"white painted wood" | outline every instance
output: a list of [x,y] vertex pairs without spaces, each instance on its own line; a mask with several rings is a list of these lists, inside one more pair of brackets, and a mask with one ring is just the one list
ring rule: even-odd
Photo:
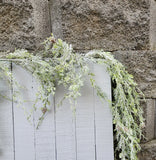
[[62,98],[65,92],[64,88],[62,87],[57,87],[57,91],[55,97],[55,108],[56,112],[55,116],[56,126],[56,148],[57,156],[56,160],[76,160],[76,154],[75,131],[75,118],[70,107],[70,105],[68,101],[66,100],[64,101],[62,106],[58,107],[57,106],[57,105]]
[[[113,145],[113,136],[112,115],[110,110],[109,105],[107,101],[101,102],[101,100],[97,96],[95,92],[94,91],[95,101],[94,103],[95,107],[95,124],[96,142],[96,150],[97,160],[114,160]],[[109,100],[111,100],[111,80],[109,75],[106,71],[106,66],[95,64],[94,65],[94,70],[95,78],[96,82],[101,89],[106,93]]]
[[[12,101],[9,101],[1,97],[0,98],[0,160],[13,160],[14,156],[13,145],[13,129],[12,112]],[[0,79],[0,92],[3,96],[7,96],[8,98],[12,99],[11,94],[11,89],[5,79]]]
[[[39,117],[43,114],[42,113],[40,109],[42,107],[42,103],[40,101],[36,104],[37,110],[34,114],[35,130],[35,144],[36,156],[36,160],[55,160],[56,155],[55,154],[55,129],[54,112],[54,103],[52,95],[51,97],[50,95],[49,99],[51,103],[49,107],[48,105],[49,112],[46,115],[42,123],[39,127],[40,128],[36,129],[39,121]],[[33,99],[35,103],[36,95],[39,86],[35,79],[33,77]]]
[[[76,109],[76,131],[77,149],[77,160],[95,160],[95,143],[94,124],[94,100],[93,89],[90,84],[89,82],[89,78],[87,76],[86,79],[86,83],[85,81],[84,86],[81,90],[81,96],[78,100],[78,103]],[[90,65],[90,68],[92,68],[92,65]]]
[[[75,116],[70,107],[68,100],[64,101],[62,107],[61,105],[58,109],[57,104],[62,98],[65,92],[64,87],[57,87],[57,89],[55,97],[50,97],[51,104],[49,107],[50,111],[45,118],[38,130],[36,130],[38,119],[41,114],[40,110],[33,114],[32,119],[32,125],[26,120],[26,116],[24,116],[24,111],[21,107],[24,106],[28,112],[32,109],[38,85],[29,73],[20,67],[13,64],[13,73],[19,83],[24,87],[20,89],[22,97],[26,102],[19,108],[17,103],[0,99],[0,105],[1,109],[0,116],[0,159],[5,160],[114,160],[113,153],[113,140],[112,117],[108,102],[105,101],[102,103],[92,87],[91,87],[87,76],[84,86],[81,91],[82,95],[78,100]],[[107,95],[110,100],[111,98],[111,81],[105,67],[95,64],[90,64],[90,68],[95,75],[95,79],[97,83]],[[11,90],[7,86],[4,81],[0,81],[0,90],[11,97]],[[43,104],[39,101],[36,107],[40,108]],[[17,90],[14,84],[13,91]],[[15,159],[14,158],[14,149],[15,151]]]
[[[32,104],[32,75],[20,67],[15,65],[13,65],[13,74],[16,78],[16,80],[20,85],[24,87],[20,89],[21,95],[23,100],[27,102],[25,102],[21,105],[23,106],[18,107],[18,103],[13,102],[14,110],[14,122],[15,140],[15,160],[35,160],[35,156],[34,139],[35,139],[34,134],[34,128],[33,124],[31,125],[27,120],[25,115],[24,117],[24,111],[21,107],[25,107],[28,113],[31,110],[33,102]],[[13,87],[13,91],[17,90],[17,87],[16,89],[14,85]]]

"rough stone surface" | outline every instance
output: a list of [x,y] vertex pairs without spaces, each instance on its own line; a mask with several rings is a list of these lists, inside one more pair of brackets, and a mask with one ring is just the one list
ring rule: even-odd
[[0,2],[0,50],[12,49],[17,48],[26,48],[31,49],[35,48],[36,44],[40,44],[40,43],[45,37],[49,36],[51,31],[53,31],[57,37],[65,39],[67,42],[72,43],[75,49],[80,50],[88,50],[96,48],[103,48],[110,51],[119,50],[138,50],[149,49],[149,0],[118,0],[116,1],[112,0],[108,1],[98,0],[84,0],[86,1],[78,0],[61,0],[59,1],[51,0],[2,0]]
[[150,42],[151,50],[156,50],[156,1],[155,0],[151,0],[150,15]]
[[72,43],[75,49],[80,50],[84,49],[86,50],[103,48],[108,51],[121,50],[140,50],[149,49],[149,19],[150,9],[149,11],[150,5],[149,0],[95,0],[61,0],[62,23],[63,37],[67,42]]
[[33,9],[31,5],[28,1],[24,2],[24,1],[17,3],[16,2],[18,1],[3,1],[3,3],[0,3],[0,50],[11,50],[15,48],[20,48],[33,49],[35,46],[34,42],[35,38],[34,33],[34,26],[32,20],[32,11]]
[[51,23],[51,28],[52,32],[56,38],[60,38],[63,39],[62,26],[62,20],[61,7],[60,9],[61,4],[60,0],[50,0],[50,7]]
[[139,160],[156,160],[156,140],[152,140],[154,141],[151,141],[147,143],[141,145],[142,149],[140,153],[138,154]]
[[36,37],[37,40],[36,45],[39,46],[40,46],[40,42],[41,42],[51,34],[51,26],[50,9],[49,0],[28,0],[31,2],[33,9],[33,14],[32,12],[33,18],[33,20],[32,18],[35,28],[34,26],[34,30]]
[[147,142],[155,138],[156,138],[155,136],[156,132],[155,131],[156,127],[155,126],[156,118],[155,111],[156,113],[156,108],[155,99],[146,99],[146,101],[143,101],[142,99],[141,106],[143,107],[144,111],[145,124],[145,128],[143,129],[143,133],[145,137],[146,138],[142,139],[142,142]]
[[16,48],[23,48],[27,49],[32,50],[39,46],[42,41],[47,37],[50,36],[51,30],[50,14],[49,9],[49,1],[47,0],[2,0],[4,1],[0,1],[0,51],[13,50]]
[[118,52],[114,52],[115,57],[126,66],[127,70],[133,75],[135,80],[138,84],[139,88],[142,90],[146,97],[147,98],[156,98],[156,52],[146,51],[116,51]]

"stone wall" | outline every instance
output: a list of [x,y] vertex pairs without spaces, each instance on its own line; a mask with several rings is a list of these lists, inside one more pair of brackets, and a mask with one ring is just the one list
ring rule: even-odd
[[75,49],[80,50],[84,49],[87,50],[98,48],[102,48],[107,51],[126,50],[143,50],[149,49],[149,1],[147,0],[108,0],[84,0],[86,1],[78,0],[62,0],[62,4],[61,8],[62,12],[62,23],[63,27],[62,28],[63,36],[66,41],[72,42]]
[[52,32],[57,38],[61,38],[72,44],[74,48],[77,52],[86,52],[92,49],[103,49],[112,52],[116,58],[124,64],[129,72],[134,75],[134,77],[138,84],[140,89],[143,91],[146,97],[147,101],[143,103],[146,121],[145,136],[148,138],[142,142],[142,152],[139,154],[140,160],[152,160],[156,159],[156,101],[156,0],[77,0],[0,0],[0,51],[8,50],[12,50],[16,48],[25,48],[31,50],[40,46],[40,42]]
[[29,48],[31,49],[35,47],[34,40],[35,37],[33,32],[34,28],[34,27],[31,20],[32,16],[32,11],[33,9],[30,3],[26,2],[20,3],[14,3],[11,1],[5,1],[2,3],[1,1],[0,6],[0,50],[5,50],[15,48],[19,48],[17,47],[24,48]]
[[47,1],[41,0],[43,1],[35,0],[0,0],[0,51],[13,50],[16,48],[23,48],[27,49],[32,50],[39,46],[40,42],[45,38],[50,35],[51,31],[50,27],[49,12],[46,12],[49,10],[49,6]]

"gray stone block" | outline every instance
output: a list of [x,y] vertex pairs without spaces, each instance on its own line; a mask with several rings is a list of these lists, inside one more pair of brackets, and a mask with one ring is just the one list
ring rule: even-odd
[[47,0],[4,0],[0,5],[0,51],[13,50],[16,48],[23,48],[31,50],[33,50],[37,47],[41,45],[40,44],[46,37],[50,36],[51,31],[51,27],[49,8],[49,1]]
[[151,0],[150,15],[150,40],[151,50],[156,50],[156,1],[155,0]]
[[138,87],[142,90],[146,97],[147,98],[156,98],[156,52],[146,51],[116,51],[118,52],[114,52],[115,57],[121,62],[125,65],[129,73],[133,75],[136,82],[138,83]]
[[155,116],[156,108],[155,103],[155,99],[146,99],[146,102],[142,101],[142,103],[141,104],[144,110],[145,124],[145,128],[143,130],[143,134],[144,132],[145,139],[142,140],[142,142],[146,142],[151,140],[155,138],[155,128],[156,130],[155,123],[156,118]]
[[110,1],[94,0],[87,0],[83,1],[79,0],[60,0],[62,1],[48,0],[3,0],[0,4],[0,42],[0,50],[4,50],[18,48],[22,48],[33,49],[45,38],[50,35],[51,30],[55,34],[57,38],[62,38],[73,45],[76,50],[86,50],[104,48],[102,49],[112,51],[117,50],[138,50],[149,49],[149,5],[149,0],[119,0],[115,1],[111,0]]
[[111,0],[104,0],[106,1],[100,0],[84,0],[86,1],[78,0],[61,0],[62,7],[60,4],[61,10],[63,39],[72,44],[76,50],[86,50],[103,48],[103,49],[108,51],[121,50],[144,50],[149,49],[149,28],[150,0],[115,0],[117,1]]
[[50,36],[51,32],[51,22],[50,13],[49,8],[50,10],[49,1],[50,0],[30,0],[31,4],[32,2],[33,11],[32,16],[33,14],[33,20],[35,28],[34,30],[37,40],[36,44],[38,45],[36,46],[40,46],[40,43],[46,38]]
[[151,141],[147,143],[141,145],[142,149],[140,153],[138,154],[139,160],[156,160],[156,140],[152,140],[154,141]]
[[52,32],[56,38],[61,38],[61,39],[63,38],[62,31],[62,19],[61,6],[60,8],[61,4],[60,0],[50,0],[49,7],[50,5],[50,9],[51,23],[51,28]]
[[33,9],[31,4],[29,1],[25,2],[9,1],[4,0],[3,3],[0,4],[0,51],[8,50],[12,50],[16,48],[22,48],[31,49],[35,48],[35,44],[34,42],[35,38],[34,31],[34,25],[32,19],[32,15]]

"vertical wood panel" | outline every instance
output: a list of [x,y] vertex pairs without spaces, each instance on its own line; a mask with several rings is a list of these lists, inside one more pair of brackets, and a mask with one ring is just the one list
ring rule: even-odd
[[[25,102],[18,108],[18,104],[14,102],[13,101],[14,111],[14,122],[15,140],[15,160],[35,160],[35,156],[34,139],[34,126],[29,123],[24,115],[24,112],[22,108],[20,107],[25,107],[28,112],[31,108],[33,103],[32,102],[32,75],[20,67],[15,65],[13,65],[13,73],[16,78],[17,82],[22,86],[26,88],[21,88],[20,90],[22,98]],[[13,86],[14,91],[18,89]]]
[[[0,98],[0,160],[12,160],[14,159],[13,144],[13,131],[12,114],[12,101],[9,101],[1,97]],[[7,96],[8,98],[12,99],[11,94],[11,89],[7,83],[5,79],[0,79],[0,92],[3,96]]]
[[[40,108],[43,107],[41,101],[38,102],[36,106],[37,107],[37,111],[34,114],[34,119],[35,125],[34,129],[35,135],[35,144],[36,156],[36,160],[55,160],[55,132],[54,115],[54,103],[53,98],[54,97],[50,96],[50,101],[51,103],[49,107],[48,105],[48,109],[50,110],[45,117],[43,121],[39,127],[40,128],[36,129],[37,126],[39,121],[38,121],[40,116],[42,115]],[[33,100],[37,99],[36,98],[36,94],[38,90],[38,85],[34,78],[33,79]]]
[[[107,101],[105,101],[102,103],[98,96],[97,98],[96,92],[95,95],[95,103],[94,101],[95,109],[95,123],[96,141],[96,146],[97,160],[114,160],[113,154],[114,156],[113,149],[113,136],[112,119],[112,115],[110,110],[109,105]],[[95,79],[99,87],[107,94],[109,100],[110,99],[111,101],[111,82],[110,77],[106,71],[106,70],[105,66],[94,64],[94,67]]]
[[65,92],[63,87],[57,87],[57,92],[55,96],[55,105],[56,113],[55,117],[56,119],[56,145],[57,159],[55,160],[76,160],[75,137],[75,123],[74,119],[75,119],[69,104],[68,101],[64,100],[63,105],[58,108],[57,105],[63,96]]
[[[65,92],[64,87],[57,87],[57,91],[54,99],[51,97],[50,113],[48,113],[38,130],[35,129],[41,112],[40,110],[33,114],[32,120],[32,125],[27,121],[22,108],[17,108],[18,104],[13,102],[2,99],[0,102],[1,107],[0,126],[0,139],[2,143],[0,141],[0,159],[7,160],[14,160],[13,147],[14,146],[13,142],[15,139],[15,160],[86,160],[113,160],[113,140],[112,117],[108,104],[106,101],[102,103],[96,95],[89,82],[86,76],[86,81],[81,91],[82,95],[78,100],[76,111],[76,115],[73,114],[68,101],[64,101],[63,105],[58,108],[57,104],[61,99]],[[20,89],[23,99],[27,101],[22,105],[29,111],[35,99],[35,95],[37,91],[38,84],[33,80],[32,75],[20,67],[13,64],[13,73],[17,80],[24,88]],[[111,83],[110,78],[104,66],[90,64],[91,70],[96,74],[95,78],[97,83],[108,96],[111,100]],[[8,95],[11,96],[11,92],[4,81],[0,81],[0,90],[1,90]],[[14,117],[14,120],[12,116],[12,105],[13,103]],[[41,107],[42,103],[38,101],[37,107]],[[14,123],[14,138],[13,136],[13,121]],[[13,86],[14,91],[18,89]]]
[[[81,90],[81,96],[78,100],[78,103],[76,111],[76,128],[77,146],[77,160],[95,160],[95,144],[94,125],[94,100],[93,90],[91,86],[87,77],[86,76],[86,81],[82,89]],[[90,67],[92,67],[91,64]]]

